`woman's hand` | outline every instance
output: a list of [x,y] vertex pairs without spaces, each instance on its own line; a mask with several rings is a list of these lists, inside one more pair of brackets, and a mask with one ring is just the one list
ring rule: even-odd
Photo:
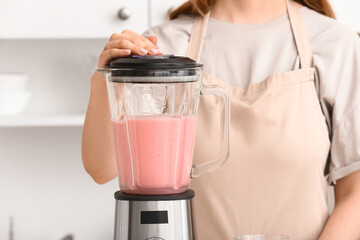
[[106,44],[104,49],[99,58],[98,67],[101,68],[108,64],[109,64],[110,60],[114,58],[123,57],[129,56],[130,54],[141,55],[159,55],[163,52],[156,46],[157,40],[157,36],[151,36],[147,38],[134,32],[130,30],[124,30],[121,34],[115,33],[112,35],[108,43]]

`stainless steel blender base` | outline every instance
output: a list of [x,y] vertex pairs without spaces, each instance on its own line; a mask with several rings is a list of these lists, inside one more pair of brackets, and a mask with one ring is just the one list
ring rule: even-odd
[[193,240],[193,233],[191,211],[191,200],[194,196],[194,190],[189,190],[183,193],[170,195],[131,195],[119,191],[115,193],[116,205],[114,240]]

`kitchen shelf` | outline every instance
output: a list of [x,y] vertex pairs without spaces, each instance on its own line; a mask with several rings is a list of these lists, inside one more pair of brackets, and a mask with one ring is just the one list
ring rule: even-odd
[[84,121],[85,117],[85,114],[63,114],[61,115],[57,114],[51,115],[47,114],[47,115],[43,114],[35,115],[27,115],[23,115],[9,116],[0,116],[0,127],[75,127],[79,126],[79,127],[83,126]]

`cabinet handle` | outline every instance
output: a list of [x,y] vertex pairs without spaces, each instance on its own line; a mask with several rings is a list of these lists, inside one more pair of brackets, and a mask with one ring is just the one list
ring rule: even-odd
[[118,17],[122,20],[126,20],[130,18],[132,13],[130,8],[126,7],[124,7],[120,9],[118,13]]

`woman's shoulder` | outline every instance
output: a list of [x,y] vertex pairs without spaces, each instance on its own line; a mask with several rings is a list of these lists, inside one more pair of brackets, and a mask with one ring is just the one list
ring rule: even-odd
[[175,19],[166,21],[158,25],[152,27],[142,34],[146,36],[154,35],[158,37],[158,46],[166,53],[170,53],[178,55],[184,55],[186,52],[187,43],[189,42],[191,32],[193,23],[194,23],[195,17],[194,15],[181,15]]
[[360,38],[354,30],[334,19],[323,15],[317,12],[306,7],[301,7],[300,11],[303,17],[308,33],[311,44],[315,51],[318,48],[323,48],[327,46],[338,47],[345,44],[349,47],[355,46],[360,44]]

